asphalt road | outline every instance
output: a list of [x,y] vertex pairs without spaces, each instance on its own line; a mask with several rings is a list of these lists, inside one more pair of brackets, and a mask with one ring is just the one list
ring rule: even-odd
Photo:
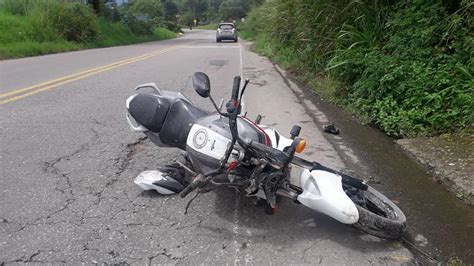
[[125,100],[138,84],[154,82],[163,89],[180,91],[199,106],[212,110],[209,102],[199,97],[192,89],[190,76],[197,71],[207,72],[211,79],[212,93],[215,99],[228,99],[233,76],[240,74],[251,80],[245,100],[245,108],[250,118],[263,113],[263,122],[276,127],[282,132],[289,132],[293,124],[303,125],[302,134],[310,143],[305,156],[339,169],[346,167],[334,148],[324,137],[307,113],[309,109],[324,121],[324,114],[307,102],[304,108],[293,84],[289,84],[268,60],[249,51],[246,43],[215,43],[214,32],[194,30],[174,40],[5,61],[0,62],[0,183],[0,264],[19,262],[63,263],[208,264],[335,264],[339,265],[392,264],[412,263],[413,255],[398,242],[382,240],[365,234],[289,201],[282,200],[279,213],[273,216],[264,215],[264,210],[231,190],[216,191],[197,198],[187,215],[183,214],[187,200],[176,196],[163,196],[150,192],[143,192],[133,184],[134,177],[142,171],[151,169],[180,157],[180,151],[156,147],[142,135],[130,131],[125,119]]

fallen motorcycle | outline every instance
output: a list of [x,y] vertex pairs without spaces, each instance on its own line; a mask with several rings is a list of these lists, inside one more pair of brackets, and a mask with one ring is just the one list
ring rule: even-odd
[[[216,103],[210,93],[210,79],[205,73],[198,72],[193,75],[193,85],[195,90],[201,97],[210,99],[216,111],[212,113],[198,108],[180,92],[160,90],[153,82],[136,87],[137,93],[129,97],[126,102],[128,122],[133,132],[143,132],[155,144],[161,147],[171,147],[183,150],[184,162],[161,167],[157,170],[141,172],[134,182],[145,190],[154,190],[162,194],[171,194],[178,193],[183,198],[193,191],[198,195],[223,187],[237,188],[244,196],[256,198],[266,203],[266,213],[273,214],[277,204],[277,198],[284,197],[331,217],[342,223],[352,225],[368,233],[382,238],[397,239],[403,235],[406,227],[406,218],[402,211],[389,199],[364,182],[315,162],[311,162],[294,155],[304,150],[307,141],[298,137],[301,127],[294,125],[288,139],[271,127],[260,124],[260,116],[253,122],[241,113],[241,101],[249,81],[245,81],[239,94],[241,77],[235,76],[230,98],[224,112]],[[185,171],[191,173],[190,181],[186,178]],[[298,167],[301,171],[294,171]]]

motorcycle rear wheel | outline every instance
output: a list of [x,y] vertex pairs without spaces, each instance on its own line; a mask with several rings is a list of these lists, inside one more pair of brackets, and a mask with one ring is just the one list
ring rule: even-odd
[[406,231],[406,218],[404,214],[397,205],[381,193],[369,186],[365,191],[354,187],[347,183],[344,183],[343,186],[346,193],[355,204],[359,212],[359,221],[353,226],[367,233],[381,238],[390,239],[400,239]]

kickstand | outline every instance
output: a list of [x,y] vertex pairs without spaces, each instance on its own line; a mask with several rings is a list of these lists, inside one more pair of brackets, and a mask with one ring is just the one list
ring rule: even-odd
[[186,215],[188,211],[188,209],[195,198],[196,199],[201,193],[198,191],[196,191],[196,193],[188,202],[186,206],[184,214]]

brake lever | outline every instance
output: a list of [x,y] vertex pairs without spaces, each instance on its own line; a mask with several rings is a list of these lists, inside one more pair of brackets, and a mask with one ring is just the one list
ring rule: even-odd
[[249,84],[249,79],[246,79],[240,95],[239,100],[239,106],[240,104],[240,103],[242,99],[244,93],[248,84]]

